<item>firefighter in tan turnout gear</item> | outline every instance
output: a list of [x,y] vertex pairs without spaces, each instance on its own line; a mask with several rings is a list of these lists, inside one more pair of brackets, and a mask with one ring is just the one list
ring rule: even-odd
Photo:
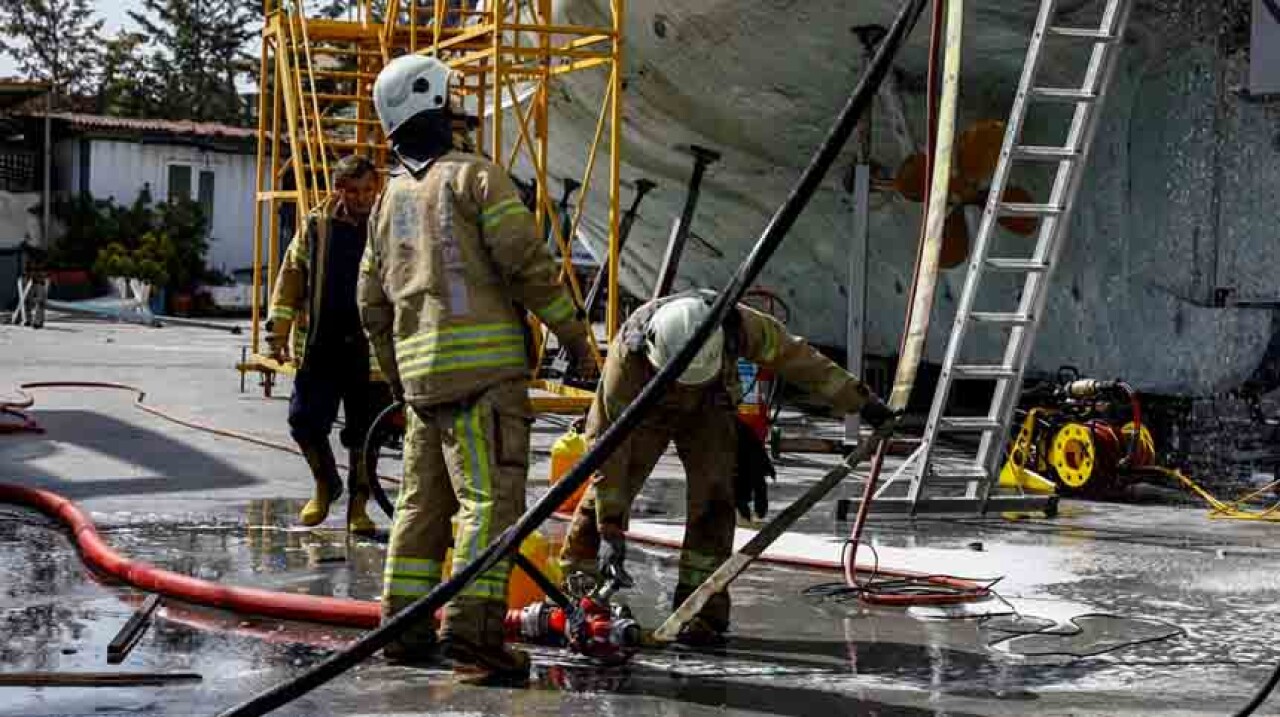
[[[741,395],[736,360],[740,357],[775,370],[781,378],[823,399],[841,414],[859,411],[872,426],[879,426],[893,413],[859,380],[812,348],[804,339],[789,334],[778,320],[739,304],[722,327],[718,327],[667,394],[607,460],[577,509],[560,556],[565,571],[620,577],[626,585],[624,536],[632,502],[672,440],[686,473],[687,516],[673,603],[678,607],[732,552],[736,508],[748,518],[751,505],[762,518],[767,508],[766,473],[771,472],[762,443],[735,415]],[[691,292],[648,302],[629,317],[609,348],[601,380],[587,418],[586,435],[590,439],[604,432],[661,368],[685,345],[698,325],[709,315],[714,294]],[[718,643],[729,624],[730,601],[727,591],[714,596],[678,637],[682,642],[698,644]]]
[[[554,331],[585,377],[593,377],[595,367],[582,314],[558,280],[559,267],[549,256],[532,217],[505,171],[481,157],[452,150],[449,68],[434,58],[410,54],[391,61],[375,80],[374,103],[399,164],[373,211],[369,242],[361,269],[358,295],[362,319],[377,360],[398,398],[407,402],[404,470],[386,562],[382,602],[384,617],[397,613],[438,585],[451,537],[451,518],[459,520],[453,546],[453,572],[472,561],[524,512],[532,409],[528,397],[529,362],[524,311],[530,311]],[[503,646],[503,623],[511,564],[509,558],[477,578],[447,605],[437,639],[434,621],[417,624],[385,649],[389,659],[410,662],[432,659],[439,652],[469,679],[524,679],[528,673],[528,656]]]

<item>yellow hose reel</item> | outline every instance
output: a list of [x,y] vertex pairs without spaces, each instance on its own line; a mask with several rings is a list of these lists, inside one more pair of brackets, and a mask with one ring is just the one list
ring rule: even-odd
[[[1083,490],[1091,481],[1100,478],[1110,481],[1115,478],[1120,459],[1126,456],[1134,428],[1133,422],[1125,423],[1117,433],[1113,425],[1098,420],[1086,423],[1072,422],[1062,425],[1054,435],[1049,450],[1048,461],[1059,481],[1072,490]],[[1132,467],[1147,465],[1154,459],[1154,439],[1144,424],[1141,429],[1139,443]]]

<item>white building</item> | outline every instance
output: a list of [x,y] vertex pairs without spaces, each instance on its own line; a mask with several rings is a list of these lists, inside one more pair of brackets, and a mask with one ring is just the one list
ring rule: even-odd
[[87,192],[99,199],[111,198],[120,205],[130,205],[147,185],[155,202],[162,202],[174,196],[185,196],[202,204],[211,220],[207,266],[228,273],[251,268],[255,202],[256,132],[252,129],[210,123],[129,119],[77,113],[53,114],[57,140],[54,149],[55,191],[76,193]]

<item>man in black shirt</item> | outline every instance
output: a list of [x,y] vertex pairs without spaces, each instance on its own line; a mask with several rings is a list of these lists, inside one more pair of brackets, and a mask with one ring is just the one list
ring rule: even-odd
[[333,173],[334,194],[309,214],[302,229],[290,243],[273,292],[266,333],[274,356],[282,362],[292,360],[297,367],[289,413],[291,433],[307,460],[315,481],[315,494],[301,511],[300,520],[306,526],[318,525],[327,518],[329,507],[343,492],[329,438],[341,402],[345,412],[345,424],[339,438],[350,454],[349,485],[354,497],[347,524],[350,532],[371,533],[375,529],[365,510],[369,489],[357,480],[361,445],[372,417],[389,399],[387,385],[378,377],[360,321],[356,300],[357,277],[367,238],[368,217],[380,187],[377,169],[364,157],[348,156],[339,161]]

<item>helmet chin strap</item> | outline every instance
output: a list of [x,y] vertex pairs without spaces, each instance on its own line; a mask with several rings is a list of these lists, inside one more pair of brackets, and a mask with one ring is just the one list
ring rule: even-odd
[[430,111],[420,113],[409,120],[397,130],[392,137],[392,147],[402,165],[417,177],[436,159],[453,150],[452,118],[447,107],[441,111]]

